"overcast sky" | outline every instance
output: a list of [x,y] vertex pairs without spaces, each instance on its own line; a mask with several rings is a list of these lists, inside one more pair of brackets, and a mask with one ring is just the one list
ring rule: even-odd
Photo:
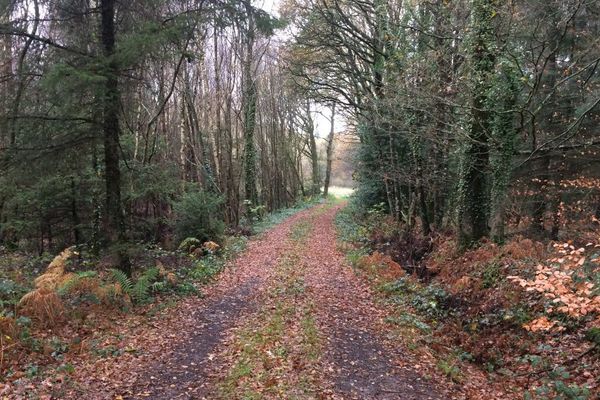
[[255,0],[255,5],[272,14],[277,15],[279,0]]

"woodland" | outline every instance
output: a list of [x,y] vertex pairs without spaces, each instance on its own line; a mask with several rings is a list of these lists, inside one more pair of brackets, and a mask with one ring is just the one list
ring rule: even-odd
[[600,0],[0,0],[0,395],[12,399],[138,399],[598,399],[600,387]]

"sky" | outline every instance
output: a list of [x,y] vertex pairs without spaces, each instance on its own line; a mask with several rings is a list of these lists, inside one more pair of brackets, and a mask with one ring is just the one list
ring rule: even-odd
[[278,15],[278,13],[277,13],[280,0],[256,0],[255,4],[259,7],[268,12],[274,15]]

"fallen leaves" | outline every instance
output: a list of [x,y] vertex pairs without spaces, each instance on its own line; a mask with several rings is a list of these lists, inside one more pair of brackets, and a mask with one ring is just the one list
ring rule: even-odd
[[543,316],[528,323],[523,325],[524,329],[532,332],[545,331],[552,331],[550,330],[558,331],[562,331],[566,329],[559,325],[558,321],[550,320],[547,316]]

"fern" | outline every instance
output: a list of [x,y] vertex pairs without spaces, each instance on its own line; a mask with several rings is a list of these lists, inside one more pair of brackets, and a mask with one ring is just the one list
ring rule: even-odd
[[119,270],[115,269],[111,269],[113,279],[120,285],[123,292],[131,297],[133,301],[138,303],[147,301],[150,296],[150,291],[155,292],[163,290],[166,286],[166,282],[155,282],[159,276],[160,272],[158,268],[154,267],[147,270],[134,282],[126,274]]
[[142,277],[151,281],[157,279],[160,273],[160,271],[158,267],[153,267],[147,270],[146,270]]
[[132,298],[136,301],[141,302],[146,301],[149,296],[149,292],[152,287],[153,280],[154,282],[159,274],[159,269],[155,267],[147,270],[141,275],[133,287],[131,293]]
[[117,269],[110,269],[114,281],[120,285],[123,293],[130,295],[132,294],[133,286],[132,280],[122,271]]
[[62,283],[62,285],[58,288],[57,293],[61,296],[67,295],[72,289],[78,285],[81,280],[89,278],[93,278],[97,276],[97,271],[83,271],[75,274],[68,280]]
[[167,288],[167,282],[163,281],[157,281],[152,284],[151,287],[152,292],[156,293],[159,292],[165,291]]
[[68,294],[71,290],[71,289],[77,285],[77,284],[81,279],[80,275],[75,275],[70,279],[62,284],[58,289],[57,292],[60,296],[64,296]]

